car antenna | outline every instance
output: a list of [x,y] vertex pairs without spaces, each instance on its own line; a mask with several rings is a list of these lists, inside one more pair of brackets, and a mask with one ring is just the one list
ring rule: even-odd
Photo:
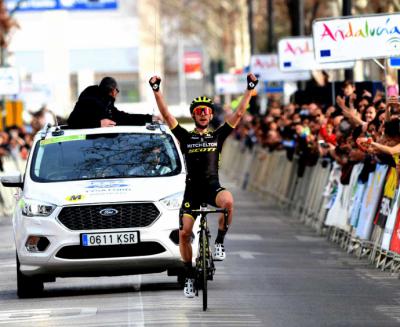
[[45,138],[47,134],[47,133],[51,127],[51,124],[49,123],[47,123],[43,128],[41,131],[41,140],[45,139]]
[[50,111],[53,117],[55,124],[55,129],[52,133],[52,136],[59,136],[64,135],[64,131],[62,131],[60,125],[59,127],[58,120],[56,114],[52,111]]

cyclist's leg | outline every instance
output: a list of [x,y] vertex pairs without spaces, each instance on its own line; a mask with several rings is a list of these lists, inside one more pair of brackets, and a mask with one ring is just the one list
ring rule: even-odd
[[192,232],[195,219],[192,215],[185,213],[185,210],[194,209],[196,208],[197,201],[195,201],[196,197],[195,187],[188,181],[186,181],[186,185],[182,204],[181,209],[180,221],[179,242],[179,247],[182,259],[186,267],[192,262],[192,248],[191,244]]
[[179,243],[179,247],[182,259],[184,264],[185,274],[184,295],[189,298],[195,297],[195,270],[192,264],[192,251],[191,240],[193,233],[192,233],[194,222],[195,220],[193,216],[184,213],[184,210],[192,209],[194,204],[192,200],[193,198],[193,189],[190,184],[187,182],[183,201],[181,211],[180,220]]
[[[226,254],[224,244],[224,239],[227,232],[227,227],[231,225],[232,221],[233,213],[233,198],[232,194],[228,191],[221,187],[220,187],[218,182],[218,184],[214,184],[214,190],[215,190],[214,197],[214,202],[217,207],[224,208],[228,210],[228,215],[226,225],[225,224],[225,219],[224,214],[221,214],[219,218],[218,234],[215,240],[214,257],[215,261],[222,261],[226,258]],[[215,188],[217,185],[219,188]]]
[[184,266],[184,271],[185,279],[183,292],[186,297],[191,298],[195,297],[195,269],[192,264],[192,248],[191,243],[192,231],[194,223],[194,219],[191,215],[185,214],[181,216],[180,221],[181,226],[179,233],[179,247]]
[[192,232],[194,224],[195,219],[193,216],[184,213],[184,210],[193,208],[193,194],[192,189],[187,183],[183,200],[180,221],[179,243],[179,247],[181,255],[184,265],[185,272],[184,295],[189,298],[193,298],[195,295],[195,278],[196,274],[195,269],[192,264],[192,252],[191,239],[193,234]]
[[192,248],[191,244],[192,232],[195,219],[190,215],[186,214],[184,214],[181,218],[181,228],[179,232],[179,247],[182,259],[184,263],[191,263],[192,261]]
[[[228,209],[228,219],[227,223],[229,227],[230,226],[232,222],[233,216],[233,212],[234,202],[233,198],[232,193],[225,189],[217,193],[215,201],[216,205],[220,208],[224,208]],[[224,216],[222,213],[219,218],[219,227],[217,227],[221,230],[225,230],[224,221]]]
[[[208,193],[209,198],[208,199],[208,203],[219,208],[223,208],[228,210],[228,214],[227,225],[230,226],[232,222],[233,212],[233,203],[234,203],[232,194],[230,192],[220,185],[218,179],[214,179],[209,182],[207,194]],[[219,224],[218,229],[224,231],[225,229],[224,218],[224,214],[221,214],[219,218]]]

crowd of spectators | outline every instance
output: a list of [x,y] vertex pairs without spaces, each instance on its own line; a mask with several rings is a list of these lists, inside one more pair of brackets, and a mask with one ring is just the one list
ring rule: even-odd
[[365,90],[358,97],[356,91],[355,84],[346,80],[343,84],[341,94],[336,97],[336,104],[327,106],[312,102],[300,105],[293,103],[282,105],[276,100],[271,99],[265,115],[250,114],[245,118],[235,132],[235,137],[250,149],[256,144],[271,151],[281,150],[286,152],[288,160],[292,160],[294,155],[298,156],[299,161],[298,170],[298,176],[303,176],[305,167],[320,164],[327,166],[335,161],[342,166],[341,183],[345,185],[349,183],[350,175],[354,165],[361,162],[365,164],[359,179],[367,181],[369,172],[374,171],[377,163],[387,164],[396,168],[400,171],[396,154],[400,153],[400,132],[400,108],[396,91],[392,91],[386,100],[383,92],[379,91],[373,94]]
[[[354,165],[361,162],[365,164],[360,178],[366,181],[369,173],[374,170],[377,163],[383,163],[398,169],[400,177],[400,166],[397,154],[400,154],[400,110],[397,87],[387,92],[387,102],[381,90],[373,94],[365,90],[357,96],[355,85],[347,80],[343,83],[341,95],[336,96],[336,105],[323,105],[316,102],[312,102],[300,105],[293,102],[283,106],[277,99],[270,99],[266,113],[261,115],[256,112],[250,111],[235,130],[235,137],[250,149],[256,144],[271,151],[286,151],[287,160],[292,160],[294,156],[298,155],[298,175],[302,176],[306,167],[320,163],[325,166],[330,165],[334,160],[342,166],[341,182],[345,185],[349,182],[351,172]],[[31,112],[31,123],[24,127],[11,126],[0,132],[0,171],[4,170],[2,160],[3,156],[10,156],[14,159],[26,159],[31,148],[33,136],[49,122],[54,118],[51,112],[45,107],[35,112]],[[213,125],[218,126],[226,113],[220,104],[220,99],[215,99],[217,109],[214,118]],[[65,121],[57,121],[62,125]]]
[[[27,159],[33,142],[33,136],[48,123],[54,124],[54,116],[50,110],[45,107],[41,107],[38,111],[33,112],[29,112],[30,116],[30,122],[22,127],[18,126],[8,126],[2,131],[0,131],[0,171],[4,172],[4,157],[7,156],[14,160],[14,161]],[[57,117],[59,123],[64,123],[60,119],[60,117]]]

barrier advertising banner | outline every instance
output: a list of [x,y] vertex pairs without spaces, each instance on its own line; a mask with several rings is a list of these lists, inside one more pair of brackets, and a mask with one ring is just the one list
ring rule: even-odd
[[353,68],[355,63],[354,61],[334,63],[320,63],[316,62],[314,55],[313,37],[291,37],[287,38],[279,39],[278,45],[279,67],[281,71],[285,72],[319,70],[328,70]]
[[335,226],[344,230],[348,230],[350,226],[348,223],[348,219],[353,205],[353,200],[355,196],[355,191],[357,183],[358,177],[362,169],[363,165],[362,164],[358,164],[353,167],[349,183],[348,185],[343,185],[339,182],[337,197],[336,195],[335,201],[329,211],[325,223],[329,226]]
[[346,222],[349,226],[350,224],[351,215],[354,206],[359,183],[358,181],[359,177],[364,165],[361,163],[357,163],[359,164],[354,165],[352,171],[350,179],[348,191],[344,196],[348,197],[347,204],[347,211]]
[[340,182],[338,185],[337,193],[334,201],[331,207],[328,212],[325,222],[326,226],[332,226],[343,227],[343,225],[338,222],[339,217],[340,217],[346,216],[346,210],[342,202],[344,190],[347,186],[348,185],[342,185]]
[[383,234],[383,237],[381,246],[383,250],[389,250],[392,237],[397,216],[399,212],[400,191],[396,193],[395,201],[387,219]]
[[382,165],[378,164],[374,172],[370,173],[367,186],[364,194],[362,207],[360,212],[358,225],[356,231],[356,235],[362,239],[368,239],[370,238],[373,226],[373,221],[375,217],[381,196],[383,188],[388,167],[387,165]]
[[397,253],[400,253],[400,210],[398,210],[397,213],[396,217],[396,221],[394,225],[393,231],[390,243],[390,250]]
[[400,13],[395,13],[391,14],[385,14],[354,16],[326,19],[318,19],[313,22],[312,30],[313,30],[314,49],[316,61],[320,63],[335,62],[364,59],[383,58],[400,55]]
[[333,206],[336,200],[338,193],[340,182],[341,169],[339,164],[335,161],[334,160],[333,165],[333,166],[329,175],[328,183],[326,187],[325,193],[326,199],[325,209],[330,210]]
[[386,177],[386,180],[384,188],[383,195],[378,212],[378,214],[374,223],[380,227],[384,228],[386,223],[387,218],[390,214],[396,193],[397,185],[398,178],[396,168],[390,167]]
[[363,198],[365,193],[365,189],[368,183],[364,183],[358,182],[356,188],[355,194],[353,202],[353,206],[351,211],[350,214],[350,223],[353,227],[357,227],[358,226],[359,218],[360,213],[363,202]]
[[310,72],[306,71],[300,72],[283,72],[279,69],[278,58],[278,54],[270,54],[266,55],[253,55],[251,58],[250,71],[256,75],[263,81],[293,81],[310,80],[311,76]]

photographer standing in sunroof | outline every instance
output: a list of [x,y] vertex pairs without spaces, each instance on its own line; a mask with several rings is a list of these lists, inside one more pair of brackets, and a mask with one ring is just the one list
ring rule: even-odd
[[152,122],[152,115],[146,114],[132,114],[121,111],[116,108],[114,104],[119,91],[118,85],[115,79],[111,77],[106,77],[101,80],[100,85],[93,85],[88,87],[81,93],[75,106],[68,119],[68,125],[72,128],[84,128],[111,127],[117,125],[143,125],[148,122]]

